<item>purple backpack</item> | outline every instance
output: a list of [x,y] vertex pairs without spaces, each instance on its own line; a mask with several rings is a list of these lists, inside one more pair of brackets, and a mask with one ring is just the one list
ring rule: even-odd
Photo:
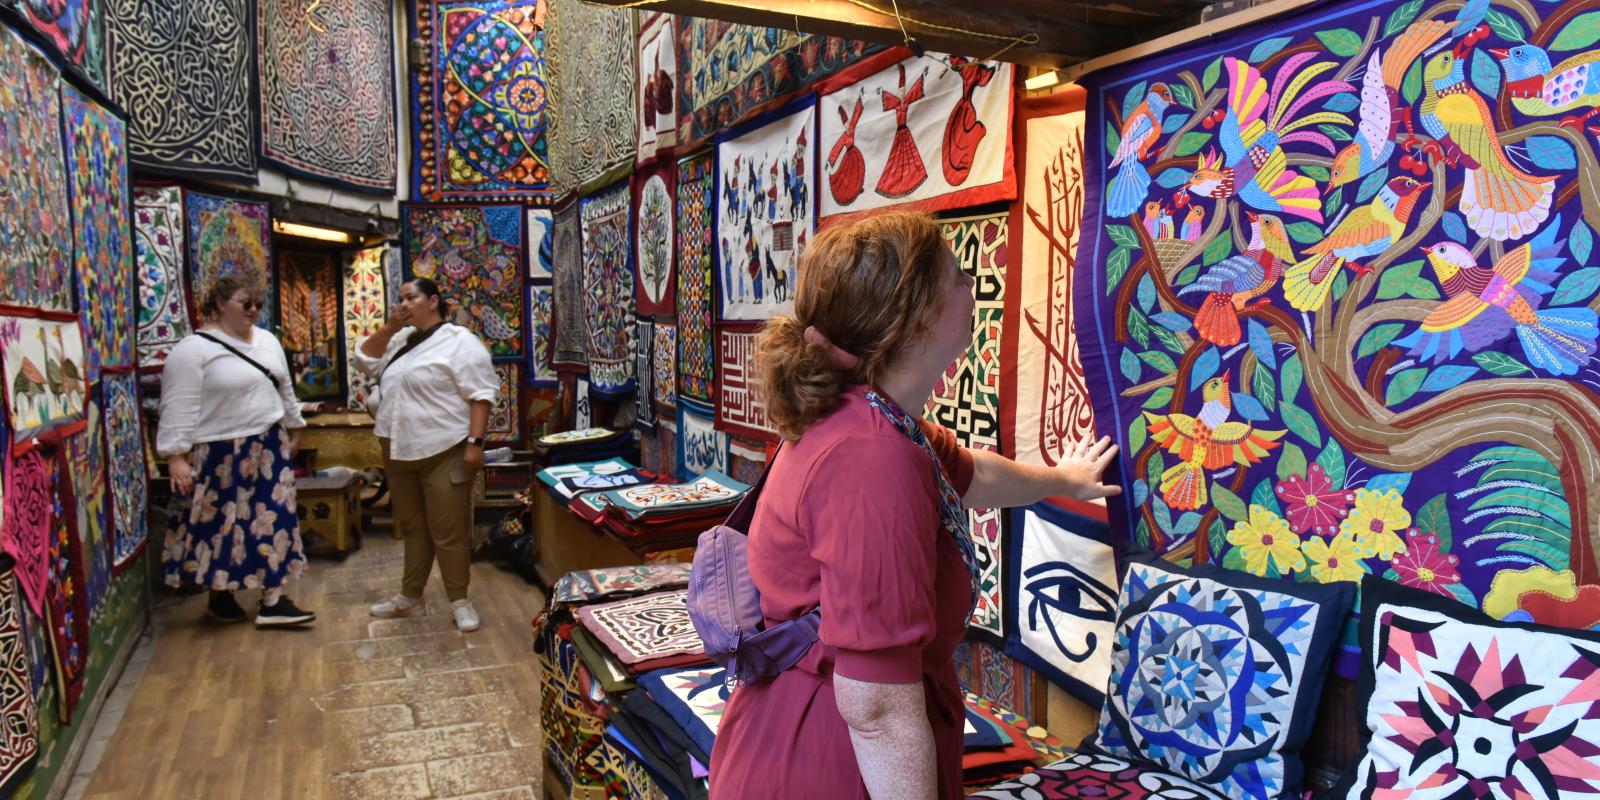
[[767,471],[723,523],[701,533],[694,556],[687,601],[690,617],[703,643],[706,654],[726,670],[728,683],[747,683],[773,677],[798,662],[818,639],[820,608],[801,617],[764,630],[759,593],[750,576],[747,558],[747,534]]

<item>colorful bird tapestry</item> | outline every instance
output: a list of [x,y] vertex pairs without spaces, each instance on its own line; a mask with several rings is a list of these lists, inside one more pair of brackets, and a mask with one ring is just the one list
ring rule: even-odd
[[189,313],[190,304],[184,277],[185,237],[186,230],[182,190],[178,187],[141,187],[134,188],[133,244],[136,287],[137,329],[135,333],[138,367],[153,369],[161,367],[171,348],[193,330]]
[[30,317],[0,317],[0,349],[3,353],[4,387],[9,413],[9,429],[16,442],[29,441],[48,429],[60,429],[64,436],[81,428],[90,385],[87,381],[83,339],[78,322]]
[[550,197],[551,161],[546,135],[550,120],[547,69],[543,29],[545,0],[416,0],[412,29],[426,48],[425,61],[412,75],[414,137],[413,186],[417,195],[432,201],[467,201],[538,200]]
[[497,360],[521,358],[526,353],[523,311],[524,295],[524,214],[520,205],[450,205],[406,204],[403,214],[406,278],[427,277],[437,282],[450,304],[449,322],[466,327],[479,337]]
[[129,111],[129,159],[132,164],[166,173],[181,173],[204,178],[233,178],[252,183],[257,179],[257,138],[259,134],[254,36],[256,5],[252,0],[187,0],[181,4],[140,0],[105,0],[111,97]]
[[677,240],[677,291],[679,399],[707,415],[714,408],[715,396],[714,376],[716,344],[713,322],[716,307],[712,259],[715,245],[714,211],[713,204],[716,177],[714,153],[708,152],[679,161],[676,198]]
[[257,0],[257,25],[262,158],[276,166],[318,180],[368,192],[389,193],[394,189],[398,161],[395,116],[393,5],[387,0]]
[[[869,59],[823,85],[818,99],[819,168],[827,180],[821,182],[819,216],[831,222],[877,208],[896,206],[931,212],[1015,199],[1016,188],[1012,142],[1013,65],[934,53],[917,57],[898,47]],[[877,69],[858,80],[851,80],[859,70]]]
[[637,162],[643,164],[661,155],[671,155],[677,136],[677,53],[674,41],[676,23],[674,15],[641,9],[639,16],[636,99],[637,109]]
[[[265,296],[258,327],[274,328],[277,306],[273,268],[270,207],[267,202],[186,191],[187,241],[189,256],[189,280],[194,310],[199,311],[207,294],[218,278],[236,272],[244,274],[255,284],[263,287]],[[198,312],[193,319],[201,321]]]
[[87,377],[92,382],[98,379],[101,367],[126,367],[134,364],[135,295],[132,242],[129,235],[129,185],[126,155],[126,126],[122,120],[70,84],[62,84],[62,114],[66,135],[70,203],[74,226],[74,263],[88,356]]
[[[381,245],[356,251],[347,256],[343,270],[342,292],[343,348],[357,347],[362,340],[378,331],[386,321],[387,313],[386,278],[383,268],[383,263],[389,248]],[[341,350],[345,371],[347,407],[356,411],[364,410],[374,382],[345,355],[346,350]]]
[[762,119],[720,137],[717,146],[716,228],[720,321],[760,322],[792,310],[800,256],[815,231],[815,175],[808,165],[814,158],[816,104],[809,99],[771,120]]
[[556,112],[549,121],[553,196],[560,197],[581,189],[590,189],[624,176],[634,160],[637,127],[634,77],[637,54],[633,12],[593,3],[550,3],[547,33],[550,75],[551,103]]
[[601,395],[621,395],[633,390],[635,375],[634,273],[629,255],[629,188],[625,182],[581,200],[582,257],[581,306],[587,345],[586,356],[592,389]]
[[1481,607],[1500,578],[1530,570],[1573,571],[1581,584],[1600,580],[1600,369],[1595,366],[1600,267],[1592,266],[1600,213],[1595,134],[1596,92],[1588,80],[1600,30],[1586,3],[1507,5],[1414,1],[1325,3],[1161,57],[1133,62],[1087,77],[1086,219],[1078,252],[1077,326],[1100,429],[1118,440],[1124,496],[1111,500],[1112,520],[1141,545],[1177,561],[1210,562],[1256,574],[1321,582],[1355,581],[1368,572]]
[[144,468],[143,436],[137,382],[134,376],[126,374],[108,374],[103,378],[101,389],[104,395],[105,435],[112,512],[115,529],[113,552],[113,569],[119,573],[132,564],[132,560],[143,550],[147,537],[147,524],[144,513],[148,496],[147,474]]
[[63,311],[71,308],[70,269],[73,242],[61,124],[58,71],[45,55],[10,29],[0,26],[0,196],[6,199],[0,203],[0,304]]
[[632,177],[633,207],[635,215],[633,240],[636,268],[636,306],[639,315],[658,316],[672,316],[676,310],[674,195],[675,163],[669,159],[637,170]]
[[279,251],[278,257],[280,340],[288,360],[296,396],[303,401],[333,399],[343,396],[344,367],[340,325],[341,309],[340,266],[335,255],[328,252]]

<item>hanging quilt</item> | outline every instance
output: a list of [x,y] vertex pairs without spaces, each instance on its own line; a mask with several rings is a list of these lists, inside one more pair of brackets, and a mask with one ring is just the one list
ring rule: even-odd
[[653,401],[653,390],[654,368],[653,362],[654,344],[654,323],[648,319],[638,319],[635,324],[634,344],[636,349],[635,358],[635,371],[637,386],[634,395],[636,425],[643,431],[652,431],[655,426],[656,417]]
[[493,365],[499,381],[499,391],[491,410],[486,431],[485,439],[494,443],[520,447],[522,440],[521,409],[519,400],[522,372],[520,365],[515,363],[502,363]]
[[81,68],[86,68],[89,40],[96,34],[92,31],[98,23],[99,12],[93,0],[18,0],[17,6],[32,26],[50,42],[66,63]]
[[553,211],[552,233],[554,321],[553,325],[554,341],[551,354],[553,366],[584,367],[587,363],[587,331],[584,311],[582,230],[579,203],[575,201]]
[[1003,327],[1001,348],[1000,429],[1010,434],[1000,447],[1010,457],[1027,463],[1051,466],[1076,442],[1094,437],[1094,417],[1074,335],[1072,293],[1074,263],[1082,206],[1084,95],[1074,90],[1047,97],[1018,101],[1017,149],[1022,155],[1018,203],[1013,207],[1009,243],[1016,248],[1008,263],[1004,318],[1014,322]]
[[676,260],[675,248],[674,195],[675,162],[664,160],[648,168],[642,168],[632,176],[633,205],[636,216],[634,224],[634,249],[636,268],[636,298],[638,313],[645,316],[672,316],[676,310],[674,265]]
[[793,29],[756,27],[707,18],[680,16],[676,18],[679,86],[679,130],[676,142],[682,147],[695,146],[724,130],[781,103],[807,87],[885,48],[881,45],[840,38],[802,34]]
[[427,50],[425,60],[412,79],[414,127],[413,186],[418,195],[432,201],[464,201],[543,200],[550,196],[552,162],[546,139],[549,117],[547,64],[542,26],[545,10],[539,0],[416,0],[412,28]]
[[1600,583],[1600,407],[1589,387],[1597,336],[1594,242],[1600,219],[1592,139],[1566,133],[1597,105],[1592,93],[1559,91],[1594,40],[1594,25],[1572,5],[1520,9],[1370,1],[1321,4],[1168,56],[1129,63],[1088,80],[1086,213],[1078,254],[1078,331],[1099,422],[1121,444],[1120,480],[1129,492],[1110,502],[1113,523],[1140,544],[1176,560],[1211,561],[1256,574],[1330,583],[1379,574],[1481,607],[1497,573],[1537,566],[1575,572],[1580,583]]
[[526,213],[526,226],[528,278],[538,280],[550,280],[553,276],[552,268],[553,258],[553,216],[549,209],[530,209]]
[[115,526],[113,566],[116,571],[124,570],[143,549],[147,536],[147,524],[144,513],[148,500],[147,476],[143,466],[143,446],[136,376],[124,374],[107,374],[102,379],[105,407],[105,431],[112,513]]
[[267,202],[218,196],[189,191],[185,196],[191,296],[197,311],[216,279],[238,271],[263,288],[264,300],[258,326],[270,330],[276,323],[276,288],[272,270],[271,213]]
[[280,315],[280,340],[289,363],[295,394],[304,402],[342,397],[344,370],[340,330],[340,268],[333,253],[280,251],[278,268]]
[[716,428],[713,420],[684,407],[679,409],[678,430],[680,453],[678,460],[684,474],[691,476],[699,476],[708,472],[729,473],[729,439],[726,433]]
[[850,71],[883,65],[882,69],[853,82],[844,74],[819,89],[818,112],[820,168],[826,179],[821,189],[819,214],[824,219],[892,206],[932,212],[1016,198],[1011,117],[1014,88],[1014,65],[939,54],[908,57],[903,48],[895,48]]
[[640,449],[640,460],[645,469],[654,473],[667,476],[677,475],[677,461],[679,449],[677,438],[676,423],[673,418],[663,415],[657,419],[654,431],[641,434]]
[[1111,535],[1100,507],[1087,504],[1068,509],[1046,501],[1006,511],[1011,521],[1006,553],[1008,580],[1004,611],[1007,621],[1006,653],[1032,668],[1091,707],[1100,707],[1110,673],[1118,588],[1115,552]]
[[656,671],[639,677],[639,684],[704,753],[712,753],[715,738],[733,688],[722,667],[712,665],[681,670],[669,669]]
[[404,240],[407,278],[420,277],[434,279],[450,301],[450,322],[467,328],[482,338],[494,358],[519,358],[525,356],[524,304],[524,220],[521,207],[506,205],[441,205],[407,204],[404,209]]
[[26,317],[0,317],[0,349],[3,353],[5,391],[10,411],[10,430],[18,443],[29,440],[49,429],[60,427],[64,436],[81,427],[89,386],[85,376],[83,340],[78,323]]
[[716,411],[716,424],[718,428],[732,434],[756,438],[765,441],[774,440],[776,436],[768,421],[757,387],[757,377],[754,373],[754,358],[760,331],[718,328],[719,343],[717,372],[721,378],[718,385],[719,395]]
[[257,0],[259,15],[257,27],[260,80],[261,158],[290,172],[368,192],[393,193],[397,168],[392,4],[385,0],[326,0],[308,5],[302,0]]
[[404,265],[403,248],[401,242],[397,240],[391,240],[382,245],[383,251],[382,267],[384,284],[384,290],[388,308],[393,309],[399,306],[399,290],[404,280]]
[[[381,245],[352,252],[345,260],[342,287],[343,348],[356,348],[365,338],[377,332],[386,321],[387,312],[384,260],[389,248]],[[344,361],[348,408],[355,411],[364,410],[374,382],[341,349],[341,357]]]
[[121,367],[134,365],[135,296],[132,243],[129,236],[129,190],[123,121],[69,84],[62,85],[62,104],[68,155],[69,194],[74,223],[74,261],[88,357],[88,379],[97,381],[101,367]]
[[619,660],[628,665],[678,655],[698,655],[704,652],[700,638],[689,617],[685,590],[674,590],[601,604],[580,607],[577,611],[579,619],[586,628],[604,643]]
[[556,385],[558,375],[552,365],[552,329],[555,310],[553,286],[548,282],[530,284],[528,290],[529,333],[531,341],[529,372],[529,381],[532,386],[552,387]]
[[816,134],[814,101],[806,100],[773,121],[761,120],[719,137],[717,151],[716,221],[719,275],[720,321],[760,321],[792,311],[793,295],[797,281],[799,256],[815,231],[814,172],[809,168]]
[[654,327],[652,362],[653,376],[652,381],[653,399],[657,407],[670,416],[676,407],[676,381],[677,327],[675,323],[657,321]]
[[554,193],[558,198],[588,185],[620,177],[624,169],[633,162],[636,144],[635,74],[636,44],[632,11],[593,4],[561,2],[550,5],[547,34],[554,117],[549,121]]
[[6,199],[0,203],[0,304],[64,311],[72,307],[68,280],[72,239],[62,134],[58,73],[46,56],[8,28],[0,27],[0,196]]
[[676,195],[677,243],[677,308],[679,351],[677,360],[679,372],[678,397],[708,413],[715,403],[714,368],[716,357],[716,341],[713,322],[716,305],[712,262],[715,244],[713,197],[716,177],[714,151],[678,161],[678,179]]
[[79,548],[83,554],[82,567],[85,579],[83,587],[87,607],[92,612],[98,609],[110,583],[112,549],[110,519],[106,483],[108,477],[101,405],[99,398],[91,396],[87,405],[85,429],[80,435],[65,438],[65,457],[69,464],[73,495],[76,499],[76,530]]
[[46,589],[46,606],[53,671],[56,677],[58,694],[58,717],[63,724],[70,725],[86,686],[90,649],[89,626],[89,607],[85,590],[84,555],[76,528],[77,514],[70,510],[76,507],[70,476],[71,465],[57,462],[56,466],[66,472],[55,475],[55,490],[52,494],[53,509],[48,548],[48,581]]
[[631,391],[634,384],[634,359],[633,272],[629,257],[628,186],[621,184],[581,200],[582,244],[582,310],[587,337],[586,358],[593,390],[603,395],[617,395]]
[[111,96],[129,112],[129,157],[131,164],[165,172],[180,172],[208,178],[234,178],[253,183],[257,177],[256,141],[258,136],[254,58],[255,3],[251,0],[188,0],[179,4],[144,0],[105,0]]
[[139,367],[153,369],[161,366],[171,348],[192,331],[189,309],[190,305],[184,284],[185,226],[182,189],[174,186],[164,187],[135,187],[133,196],[134,212],[133,235],[135,273],[137,289],[137,319],[136,343]]
[[55,466],[53,455],[45,456],[40,448],[31,448],[23,452],[11,451],[6,466],[4,497],[3,549],[16,561],[15,575],[34,617],[43,617],[50,569],[49,552],[52,533],[52,514],[55,506],[54,487]]
[[677,53],[674,41],[676,27],[675,16],[641,9],[639,16],[636,99],[638,114],[637,162],[642,164],[662,154],[670,154],[677,138]]
[[39,748],[39,719],[31,682],[31,668],[23,621],[23,604],[16,575],[15,562],[10,556],[0,555],[0,791],[9,793],[17,788],[14,782],[29,771]]
[[574,420],[573,427],[575,431],[584,431],[591,430],[593,425],[593,408],[590,390],[590,382],[585,378],[580,378],[576,381],[574,395]]

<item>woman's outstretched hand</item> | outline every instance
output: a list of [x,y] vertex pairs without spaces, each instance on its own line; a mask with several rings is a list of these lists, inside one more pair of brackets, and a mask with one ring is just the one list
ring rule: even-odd
[[1061,456],[1055,468],[1065,488],[1064,494],[1075,499],[1088,501],[1116,496],[1122,492],[1122,486],[1115,484],[1106,484],[1101,477],[1118,452],[1118,448],[1108,435],[1094,442],[1079,441]]

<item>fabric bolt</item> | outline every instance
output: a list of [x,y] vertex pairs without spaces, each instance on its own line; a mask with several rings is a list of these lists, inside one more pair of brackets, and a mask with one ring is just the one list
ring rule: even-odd
[[814,155],[816,108],[814,100],[804,100],[769,119],[761,119],[721,135],[716,148],[717,170],[716,213],[719,321],[761,322],[775,315],[791,313],[798,276],[798,259],[816,228],[814,173],[809,165]]
[[586,333],[586,358],[592,390],[606,396],[625,394],[633,388],[635,377],[635,330],[633,313],[634,277],[629,244],[629,192],[626,184],[621,184],[582,199],[580,205],[582,229],[582,258],[581,305]]
[[20,777],[27,774],[38,752],[39,719],[31,682],[30,662],[23,622],[23,602],[15,572],[15,562],[9,555],[0,555],[0,718],[4,723],[0,728],[0,791],[12,791]]
[[71,463],[59,459],[56,464],[61,471],[55,477],[54,505],[48,551],[49,565],[45,607],[47,612],[52,665],[58,688],[58,719],[64,724],[71,724],[87,684],[91,645],[89,626],[90,607],[86,593],[85,554],[82,548],[77,529],[76,501],[72,490]]
[[558,367],[586,367],[587,330],[584,309],[582,229],[579,203],[574,201],[553,212],[552,231],[554,320],[553,324],[554,340],[551,352],[552,365]]
[[713,419],[697,414],[686,406],[679,409],[678,424],[678,434],[681,454],[678,460],[685,475],[698,476],[709,472],[728,473],[730,452],[727,434],[716,429]]
[[1079,798],[1105,797],[1120,800],[1222,800],[1227,796],[1177,775],[1145,765],[1105,755],[1092,753],[1074,753],[1061,760],[1012,780],[1003,781],[968,796],[970,800],[1075,800]]
[[133,233],[134,263],[137,291],[137,328],[136,333],[137,363],[140,368],[153,368],[162,365],[169,350],[191,332],[190,304],[184,276],[184,265],[186,232],[182,188],[174,186],[161,187],[135,187],[133,197],[134,216]]
[[[686,587],[690,579],[690,564],[655,564],[576,571],[568,573],[557,581],[551,592],[552,602],[559,604],[585,603],[615,597]],[[626,466],[626,462],[615,460],[611,463]]]
[[449,320],[479,335],[495,358],[523,357],[527,351],[524,312],[524,219],[520,206],[429,205],[409,204],[404,209],[404,241],[407,278],[421,277],[433,279],[445,288],[450,304]]
[[679,161],[675,211],[678,225],[677,246],[677,297],[679,398],[706,411],[712,410],[715,400],[716,335],[713,326],[717,306],[714,285],[715,220],[714,197],[716,183],[715,152],[707,152]]
[[677,139],[678,59],[675,45],[676,19],[672,14],[643,10],[639,14],[638,48],[636,65],[637,81],[635,93],[637,114],[636,162],[643,164],[661,155],[670,155]]
[[69,279],[73,240],[59,94],[61,80],[49,59],[9,28],[0,29],[0,135],[0,193],[7,199],[0,207],[0,303],[51,310],[67,310],[72,304]]
[[396,521],[405,532],[404,565],[401,583],[401,594],[416,600],[423,600],[425,588],[436,561],[448,601],[466,599],[470,581],[472,506],[472,475],[466,470],[464,458],[465,444],[457,444],[445,450],[419,459],[401,461],[393,458],[393,440],[380,438],[386,471],[392,486]]
[[[197,334],[184,339],[171,353],[162,374],[161,415],[156,450],[161,457],[187,453],[200,442],[228,440],[259,434],[282,421],[288,428],[304,427],[304,420],[289,380],[289,367],[283,347],[272,334],[252,328],[250,341],[240,340],[217,328],[204,333],[221,341],[212,341]],[[276,386],[241,357],[228,350],[224,342],[272,372],[277,382]],[[106,386],[116,385],[119,390],[134,385],[126,379],[114,376]],[[131,441],[137,453],[140,440],[135,436]],[[108,409],[112,399],[108,394]]]
[[262,159],[274,165],[310,177],[370,192],[393,192],[398,161],[395,103],[393,12],[387,0],[334,0],[309,7],[299,0],[257,0],[258,19],[256,25]]
[[633,224],[633,250],[636,268],[635,298],[639,315],[670,316],[676,312],[675,246],[675,161],[665,159],[656,164],[636,171],[631,179],[633,208],[635,216]]
[[769,440],[775,439],[776,435],[766,417],[765,406],[761,400],[754,370],[754,361],[759,335],[759,331],[718,328],[717,333],[719,342],[716,372],[719,376],[716,421],[718,429],[734,434]]
[[819,157],[826,180],[821,188],[819,214],[823,219],[848,217],[890,205],[931,212],[1014,199],[1017,193],[1012,144],[1013,65],[934,53],[916,56],[901,48],[893,48],[820,85],[818,104]]
[[378,412],[375,417],[374,434],[381,439],[392,439],[396,461],[417,461],[445,451],[465,440],[470,433],[470,402],[494,402],[500,391],[499,380],[484,344],[466,328],[446,323],[404,357],[397,354],[418,331],[413,327],[404,328],[391,339],[382,358],[373,359],[360,351],[360,345],[350,351],[351,360],[370,376],[380,380]]
[[78,321],[67,322],[29,317],[0,317],[0,347],[2,351],[11,433],[17,442],[28,440],[47,430],[58,429],[67,434],[80,426],[89,389],[86,378],[84,345]]
[[279,251],[277,275],[281,339],[296,396],[305,401],[329,399],[343,396],[344,365],[340,325],[341,309],[340,266],[332,253]]
[[550,5],[546,36],[549,52],[551,100],[555,113],[549,123],[554,195],[558,197],[622,176],[635,157],[637,124],[634,79],[637,54],[633,12],[629,10],[588,4],[554,3]]
[[618,601],[580,607],[577,611],[579,620],[625,665],[635,665],[646,661],[670,656],[703,654],[703,647],[688,614],[685,590],[671,590]]
[[654,431],[656,426],[656,414],[653,402],[654,388],[654,322],[647,318],[636,320],[634,337],[636,387],[633,398],[635,409],[635,428],[647,433]]
[[82,434],[65,439],[62,459],[70,466],[68,474],[75,500],[75,528],[84,576],[82,588],[88,609],[92,614],[98,607],[110,585],[114,542],[108,490],[107,453],[101,404],[99,397],[91,397],[87,405],[86,426]]
[[657,409],[671,418],[677,404],[677,324],[658,320],[654,325],[652,347],[652,398]]
[[1007,652],[1093,708],[1102,704],[1110,673],[1117,618],[1118,586],[1115,546],[1102,507],[1080,503],[1068,508],[1045,501],[1007,511],[1011,519],[1007,552],[1008,585],[1015,587],[1008,609]]
[[129,159],[132,164],[150,169],[209,178],[234,178],[254,183],[257,173],[257,148],[260,120],[255,103],[257,88],[254,36],[256,5],[252,0],[196,0],[184,3],[153,3],[140,0],[107,0],[104,5],[107,27],[111,97],[129,111]]
[[47,457],[35,448],[20,453],[13,447],[7,460],[4,499],[5,506],[3,540],[4,551],[15,560],[15,578],[35,617],[43,618],[47,598],[50,564],[50,546],[53,530],[55,464],[53,457]]
[[426,58],[411,78],[414,148],[412,175],[416,195],[434,202],[461,201],[543,200],[551,196],[550,97],[551,66],[547,59],[543,26],[547,0],[420,0],[413,4],[412,29],[425,48]]
[[664,671],[647,674],[639,678],[640,685],[672,718],[690,737],[704,755],[712,752],[717,731],[731,694],[723,668],[714,665],[678,671]]
[[528,290],[528,331],[530,339],[530,347],[528,379],[530,386],[552,387],[558,384],[558,375],[552,364],[555,341],[553,334],[556,310],[554,285],[546,283],[530,283]]
[[146,516],[149,495],[148,484],[149,477],[144,468],[144,441],[137,380],[129,374],[108,374],[102,377],[101,388],[104,396],[105,432],[108,483],[111,497],[111,509],[115,532],[113,550],[113,568],[119,572],[127,567],[143,551],[148,531]]
[[346,406],[355,411],[366,411],[368,398],[373,386],[372,380],[352,362],[346,353],[367,337],[377,332],[387,320],[388,308],[383,262],[388,251],[388,247],[378,246],[355,251],[346,258],[342,280],[343,340],[340,354],[345,372]]
[[132,241],[129,235],[130,202],[124,121],[69,84],[62,85],[62,105],[68,157],[68,187],[74,227],[74,261],[87,357],[87,378],[97,381],[102,367],[124,367],[134,365],[135,296]]
[[494,364],[499,383],[499,390],[492,404],[485,437],[490,442],[520,447],[523,438],[521,412],[519,397],[522,380],[522,371],[520,365],[513,363]]
[[258,326],[270,330],[276,323],[277,304],[269,204],[265,202],[185,191],[185,201],[188,223],[186,232],[189,257],[189,283],[196,312],[216,280],[228,274],[239,273],[264,289],[264,302]]

